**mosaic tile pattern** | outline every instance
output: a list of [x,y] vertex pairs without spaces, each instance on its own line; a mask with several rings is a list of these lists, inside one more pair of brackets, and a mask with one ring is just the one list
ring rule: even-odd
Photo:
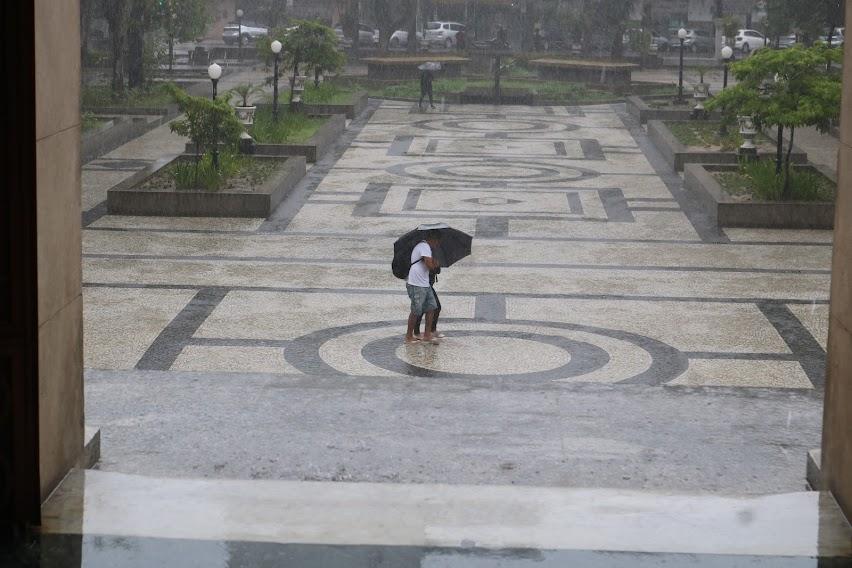
[[[84,269],[87,309],[87,366],[97,368],[278,374],[297,377],[382,378],[420,377],[483,380],[786,389],[819,389],[823,382],[831,233],[812,231],[717,230],[680,187],[680,178],[661,168],[647,151],[645,135],[617,106],[567,108],[452,106],[424,115],[401,103],[374,103],[367,115],[353,122],[337,152],[321,161],[269,220],[230,220],[99,217],[84,230]],[[394,238],[422,222],[445,221],[475,236],[473,256],[444,271],[436,287],[443,303],[442,330],[448,335],[439,346],[402,345],[407,306],[403,283],[392,276],[389,265]]]

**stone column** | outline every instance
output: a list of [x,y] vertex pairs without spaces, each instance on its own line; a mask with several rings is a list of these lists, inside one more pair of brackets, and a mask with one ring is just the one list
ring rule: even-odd
[[[822,471],[824,487],[832,492],[848,518],[852,518],[852,50],[846,49],[844,57],[843,76],[843,94],[840,143],[838,162],[838,191],[835,221],[828,348],[828,355],[822,449]],[[852,21],[852,1],[846,7],[846,21]]]
[[83,397],[82,293],[81,278],[80,86],[81,66],[80,55],[79,0],[34,0],[35,85],[36,113],[35,117],[37,261],[39,442],[41,497],[46,498],[80,457],[84,443]]

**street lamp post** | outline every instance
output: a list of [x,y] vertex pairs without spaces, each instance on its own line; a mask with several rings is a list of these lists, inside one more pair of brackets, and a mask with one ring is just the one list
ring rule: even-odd
[[[729,63],[733,55],[733,51],[731,47],[726,44],[721,50],[721,54],[723,61],[723,91],[727,88],[728,83]],[[727,124],[723,116],[720,126],[719,133],[721,137],[727,136]]]
[[276,40],[271,43],[271,49],[274,54],[274,65],[273,88],[273,119],[276,123],[278,119],[278,83],[279,63],[280,53],[282,49],[282,45],[280,41]]
[[683,93],[683,77],[684,55],[684,46],[687,35],[686,29],[680,28],[678,32],[678,36],[680,44],[679,61],[679,74],[678,91],[677,104],[684,104]]
[[[218,64],[214,63],[208,67],[208,75],[212,83],[212,97],[215,102],[217,93],[217,83],[222,74],[222,68]],[[214,168],[218,169],[219,165],[218,144],[218,125],[214,122],[214,136],[212,157]]]
[[242,17],[244,13],[242,9],[237,9],[236,12],[238,27],[238,61],[242,63]]

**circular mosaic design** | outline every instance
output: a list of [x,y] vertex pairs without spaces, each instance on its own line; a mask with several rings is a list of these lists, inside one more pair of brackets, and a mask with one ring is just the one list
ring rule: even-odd
[[533,162],[514,161],[510,163],[504,161],[491,159],[479,159],[475,160],[461,160],[441,163],[429,162],[418,162],[391,166],[386,169],[390,174],[433,182],[443,182],[489,184],[500,183],[562,183],[597,177],[600,173],[585,168]]
[[530,134],[563,133],[578,130],[579,126],[571,123],[534,119],[520,119],[516,118],[504,119],[470,118],[471,119],[451,120],[432,119],[415,122],[413,126],[424,129],[437,131],[487,134],[492,133],[519,134]]
[[483,322],[470,319],[442,319],[442,328],[447,336],[439,345],[403,343],[404,321],[384,321],[325,329],[293,340],[284,352],[287,362],[304,373],[337,376],[400,376],[469,379],[507,378],[533,380],[647,384],[663,384],[681,375],[687,369],[687,357],[678,350],[654,339],[622,331],[567,323],[528,321]]

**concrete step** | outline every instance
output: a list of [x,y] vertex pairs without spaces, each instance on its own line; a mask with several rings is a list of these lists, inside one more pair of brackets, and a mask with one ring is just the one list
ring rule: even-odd
[[[546,566],[804,566],[845,565],[852,560],[852,529],[829,494],[810,492],[752,497],[671,494],[607,489],[228,480],[154,478],[110,472],[74,470],[43,507],[42,545],[67,552],[71,542],[82,553],[84,566],[150,565],[249,566],[264,557],[266,566],[382,567],[387,566],[531,566],[544,560]],[[230,563],[218,561],[208,555],[226,557]],[[300,557],[301,563],[283,563]],[[169,562],[159,561],[166,552]],[[204,565],[196,563],[207,554]]]

